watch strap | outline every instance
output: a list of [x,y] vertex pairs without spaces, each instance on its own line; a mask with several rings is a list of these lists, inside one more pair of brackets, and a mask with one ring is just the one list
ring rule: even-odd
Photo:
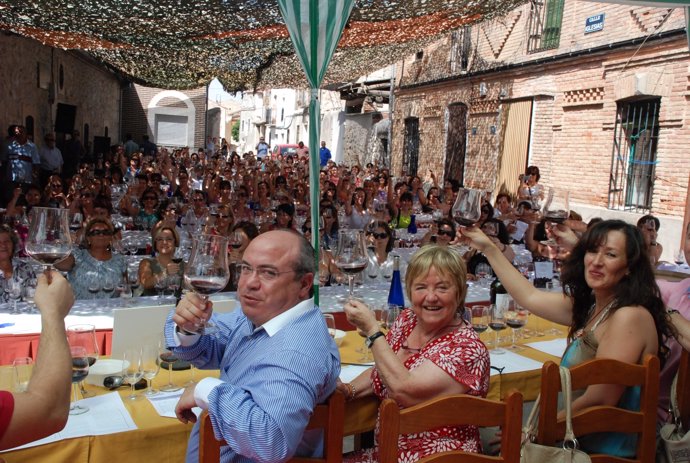
[[384,336],[384,332],[378,331],[371,335],[366,338],[365,343],[367,348],[371,348],[372,344],[373,346],[374,341],[380,337]]

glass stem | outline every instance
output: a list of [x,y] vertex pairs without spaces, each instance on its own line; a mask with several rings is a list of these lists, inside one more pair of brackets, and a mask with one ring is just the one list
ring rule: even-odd
[[512,345],[515,349],[516,345],[516,331],[517,331],[514,327],[512,330]]
[[77,405],[75,405],[78,400],[78,390],[77,383],[72,383],[73,395],[73,404],[71,408],[73,408]]
[[147,394],[149,394],[150,396],[152,389],[152,381],[151,379],[147,379]]
[[131,383],[130,385],[131,389],[130,398],[134,398],[135,396],[135,383]]
[[353,297],[354,282],[354,275],[350,275],[348,273],[349,296],[352,297]]
[[173,386],[172,379],[172,364],[169,360],[168,362],[168,367],[169,379],[168,386]]
[[494,345],[495,349],[498,349],[499,347],[499,332],[497,329],[495,332],[495,341]]

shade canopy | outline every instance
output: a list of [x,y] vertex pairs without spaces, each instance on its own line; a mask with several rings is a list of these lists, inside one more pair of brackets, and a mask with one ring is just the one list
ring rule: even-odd
[[[137,83],[160,88],[188,89],[204,86],[216,76],[228,91],[274,88],[305,88],[310,87],[302,71],[277,0],[73,0],[0,0],[0,29],[35,39],[49,46],[86,52],[123,73]],[[321,70],[324,84],[349,81],[398,61],[448,32],[466,25],[504,15],[526,0],[358,0],[354,5],[329,67]],[[319,0],[320,5],[331,0]]]

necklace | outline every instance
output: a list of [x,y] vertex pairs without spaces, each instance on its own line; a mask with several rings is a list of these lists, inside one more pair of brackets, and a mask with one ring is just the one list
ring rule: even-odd
[[617,301],[617,298],[613,298],[610,302],[605,305],[603,309],[596,314],[595,310],[596,306],[596,303],[593,303],[588,311],[587,319],[583,328],[578,329],[574,334],[574,339],[580,338],[584,335],[586,326],[587,326],[595,315],[599,316],[597,320],[589,331],[593,331],[597,328],[599,324]]
[[404,342],[401,346],[401,348],[407,351],[414,353],[419,353],[433,340],[444,330],[447,328],[456,328],[462,325],[462,322],[457,324],[445,326],[433,333],[431,337],[427,341],[422,344],[420,348],[414,348],[410,347]]

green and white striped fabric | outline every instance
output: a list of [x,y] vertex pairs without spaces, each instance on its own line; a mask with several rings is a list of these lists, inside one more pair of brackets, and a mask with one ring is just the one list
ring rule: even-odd
[[319,175],[320,163],[319,158],[320,118],[320,106],[318,96],[318,90],[322,83],[331,60],[354,5],[354,0],[278,0],[279,7],[299,59],[311,88],[311,98],[309,108],[310,188],[311,208],[312,243],[317,251],[317,273],[315,277],[315,304],[319,303],[318,287],[319,237],[318,227],[319,221]]

